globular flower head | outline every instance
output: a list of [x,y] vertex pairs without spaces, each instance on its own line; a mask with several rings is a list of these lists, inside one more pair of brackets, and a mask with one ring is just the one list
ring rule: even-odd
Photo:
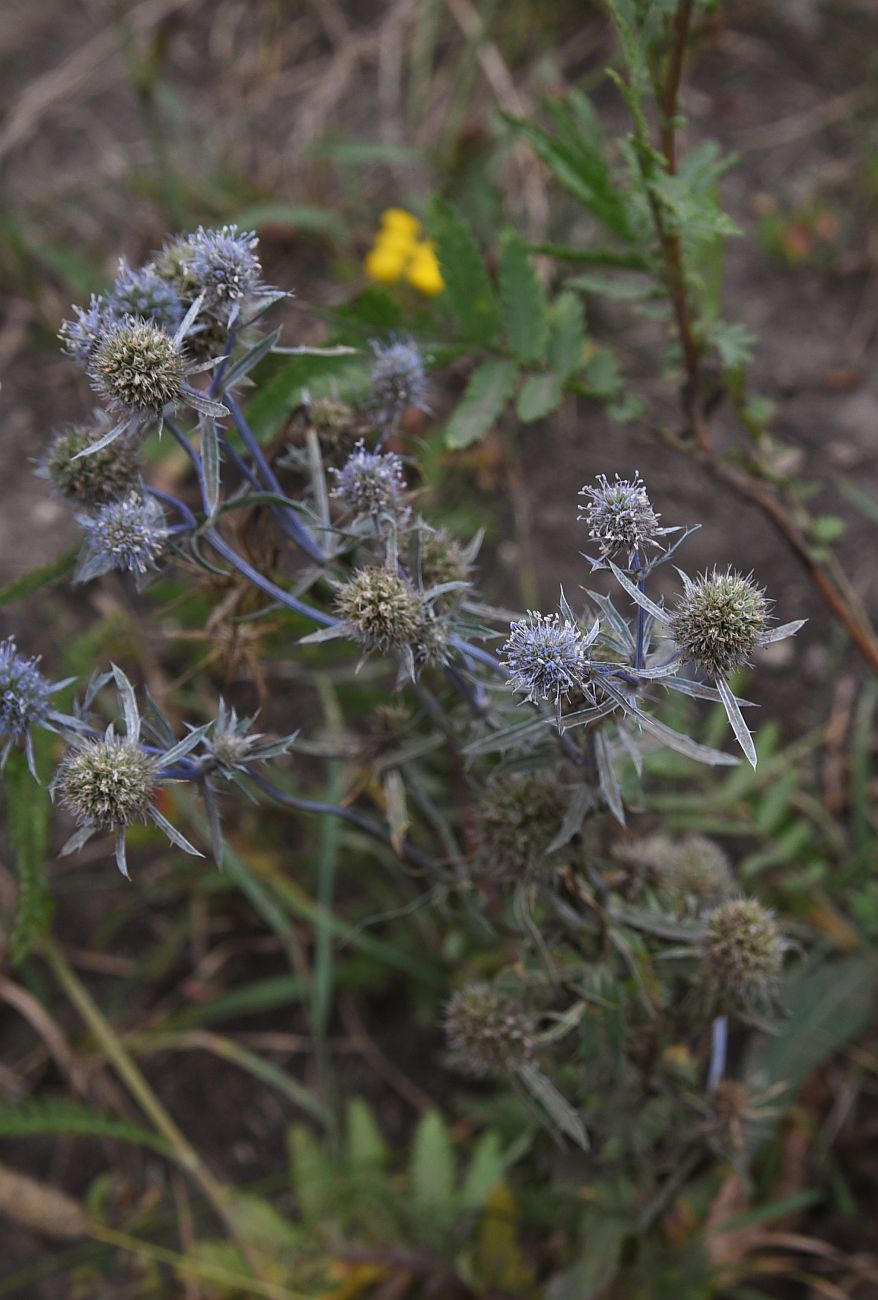
[[699,909],[716,905],[733,891],[734,882],[728,857],[716,842],[703,835],[692,834],[679,841],[659,833],[626,847],[625,858],[649,869],[661,890],[670,897],[682,903],[694,902]]
[[133,445],[124,439],[86,456],[78,455],[108,431],[109,423],[101,412],[93,423],[76,425],[60,431],[53,437],[44,460],[44,470],[57,490],[67,498],[86,506],[98,506],[120,498],[130,492],[139,483],[139,461]]
[[370,405],[378,418],[384,421],[389,421],[399,417],[409,406],[425,410],[426,374],[424,360],[418,348],[410,341],[397,340],[388,344],[372,343],[375,358],[370,378]]
[[114,315],[103,298],[92,295],[87,307],[74,306],[75,318],[63,321],[58,336],[68,354],[82,366],[87,366],[93,353],[107,328],[114,320]]
[[453,994],[446,1007],[445,1024],[448,1041],[463,1069],[477,1077],[497,1073],[512,1073],[532,1060],[535,1045],[536,1027],[532,1016],[508,995],[486,983],[471,982]]
[[595,486],[584,485],[579,494],[587,499],[580,507],[580,518],[587,522],[590,537],[599,543],[602,556],[609,556],[620,553],[631,556],[646,544],[655,544],[655,538],[659,531],[659,517],[653,509],[642,480],[637,474],[631,479],[623,479],[617,474],[612,482],[603,473],[597,477]]
[[786,945],[772,913],[754,899],[739,898],[723,902],[708,916],[701,951],[702,978],[707,992],[716,1005],[727,1010],[745,1012],[770,1007],[776,1003]]
[[428,589],[452,582],[468,583],[472,577],[473,565],[468,552],[448,530],[425,527],[418,529],[418,566],[422,587]]
[[109,325],[99,339],[90,357],[88,373],[92,387],[102,398],[111,411],[123,417],[151,415],[159,416],[166,404],[175,402],[181,398],[187,371],[187,362],[180,343],[153,322],[131,317]]
[[354,445],[357,416],[353,408],[347,403],[331,396],[316,397],[309,402],[306,409],[309,423],[318,435],[324,455],[344,455]]
[[533,879],[550,873],[553,860],[547,849],[560,828],[568,804],[564,790],[554,775],[544,770],[507,774],[493,778],[483,790],[475,809],[476,866],[480,873],[499,880]]
[[126,498],[103,505],[94,515],[79,515],[78,519],[85,531],[85,540],[75,575],[76,582],[84,582],[115,569],[132,573],[140,579],[150,570],[155,569],[169,537],[162,509],[152,496],[143,498],[133,491]]
[[337,593],[337,611],[348,627],[352,636],[368,650],[384,653],[405,647],[419,648],[424,645],[429,632],[429,613],[423,597],[400,575],[392,569],[379,566],[368,566],[358,571]]
[[244,772],[249,767],[286,753],[293,742],[297,733],[278,739],[272,739],[252,730],[255,717],[239,717],[235,709],[227,707],[224,700],[220,699],[216,720],[204,740],[205,747],[224,776],[231,779],[236,772]]
[[151,265],[135,270],[123,258],[120,262],[116,278],[107,300],[108,308],[118,320],[130,316],[150,320],[173,334],[184,316],[183,304],[174,287]]
[[530,610],[525,618],[511,622],[509,636],[501,651],[501,664],[509,672],[508,686],[525,693],[525,698],[530,701],[549,700],[556,704],[573,690],[581,686],[588,672],[588,662],[583,634],[578,626],[567,618],[562,619],[557,613],[546,615]]
[[759,644],[768,627],[769,603],[753,579],[730,569],[724,572],[716,569],[693,582],[687,579],[685,588],[670,619],[670,629],[678,648],[684,659],[692,661],[715,678],[724,679],[748,662],[750,654]]
[[64,755],[55,780],[55,789],[80,826],[88,826],[101,830],[115,830],[146,819],[156,790],[156,765],[153,759],[134,742],[111,734],[98,739],[81,739]]
[[371,452],[360,441],[341,469],[332,471],[336,481],[332,494],[353,517],[387,515],[397,516],[404,510],[403,499],[406,487],[401,457],[393,453]]
[[175,236],[167,241],[147,267],[161,279],[170,285],[180,300],[187,305],[194,301],[200,291],[199,281],[192,265],[193,250],[190,239],[183,236]]
[[209,306],[238,303],[259,288],[262,268],[255,250],[259,240],[253,231],[239,231],[236,225],[232,224],[215,229],[201,227],[188,238],[189,253],[188,266]]
[[28,657],[19,653],[13,637],[0,642],[0,742],[3,746],[5,759],[10,745],[24,735],[30,726],[45,721],[50,711],[49,698],[53,687],[38,669],[38,658]]

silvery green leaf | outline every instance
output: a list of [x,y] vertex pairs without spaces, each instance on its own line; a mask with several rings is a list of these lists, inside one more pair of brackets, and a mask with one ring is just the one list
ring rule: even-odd
[[570,622],[576,624],[578,620],[567,600],[564,591],[563,586],[560,587],[559,607],[562,614],[565,619]]
[[675,655],[672,659],[663,664],[650,668],[630,669],[631,675],[643,680],[653,680],[667,677],[676,674],[681,666],[681,659],[679,655]]
[[193,302],[184,317],[181,323],[173,337],[174,343],[178,346],[183,342],[201,310],[204,302],[204,293],[202,292]]
[[610,715],[615,712],[618,706],[617,701],[614,700],[561,716],[561,731],[565,732],[570,729],[588,724]]
[[125,839],[125,831],[123,827],[118,827],[115,833],[114,854],[118,869],[125,879],[130,880],[130,875],[128,870]]
[[359,355],[362,350],[354,347],[343,345],[337,345],[325,348],[304,346],[300,347],[278,347],[274,349],[276,355],[330,357],[352,356]]
[[616,729],[620,742],[631,760],[639,779],[642,775],[643,757],[640,747],[627,727],[620,722]]
[[462,753],[469,756],[505,750],[535,734],[549,725],[550,720],[544,717],[535,717],[524,722],[493,732],[474,741],[463,747]]
[[429,601],[433,600],[439,596],[447,593],[464,589],[471,585],[469,582],[461,580],[453,580],[428,588],[423,594],[425,600]]
[[147,703],[148,722],[158,739],[165,748],[171,748],[175,743],[175,738],[169,722],[147,687],[144,692]]
[[627,621],[615,607],[610,597],[597,592],[589,591],[589,595],[595,602],[603,613],[605,622],[610,626],[617,636],[632,652],[635,648],[635,640]]
[[224,840],[222,832],[221,816],[217,792],[209,780],[204,780],[202,787],[205,807],[207,814],[209,836],[212,856],[217,867],[222,869],[224,854]]
[[587,1132],[579,1115],[535,1064],[528,1063],[518,1068],[518,1074],[530,1093],[544,1108],[550,1118],[562,1133],[570,1138],[583,1150],[590,1148]]
[[625,815],[620,786],[613,765],[609,744],[604,731],[597,731],[594,735],[595,755],[597,763],[600,789],[612,814],[621,825],[625,825]]
[[122,670],[115,665],[111,665],[111,669],[116,686],[119,692],[122,705],[127,739],[133,744],[139,743],[141,722],[135,694],[132,684]]
[[604,678],[601,685],[626,713],[637,721],[641,727],[670,748],[707,765],[737,765],[738,761],[736,757],[703,745],[678,732],[642,711],[620,691]]
[[609,561],[609,566],[615,578],[635,603],[643,609],[660,624],[667,625],[668,617],[665,611],[648,598],[625,574],[614,562]]
[[746,724],[734,694],[726,682],[720,678],[716,683],[720,698],[735,735],[744,753],[753,768],[757,767],[757,756],[752,736]]
[[344,624],[338,624],[333,626],[319,629],[299,639],[298,644],[310,644],[322,642],[345,637],[349,635],[348,630]]
[[759,644],[762,646],[780,641],[796,634],[805,624],[809,620],[804,619],[793,621],[768,630],[762,633],[759,638]]
[[[664,688],[674,690],[694,698],[717,702],[721,702],[721,697],[716,689],[690,679],[676,676],[662,679],[660,683]],[[738,698],[739,707],[757,707],[750,701]]]
[[220,418],[229,415],[228,408],[221,403],[209,398],[190,385],[184,384],[182,388],[186,402],[202,415]]
[[644,571],[645,575],[649,575],[656,567],[667,562],[679,547],[695,532],[701,528],[700,524],[681,529],[673,528],[661,530],[663,534],[675,532],[682,532],[679,537],[659,554],[651,558]]
[[68,856],[80,850],[90,839],[96,832],[96,827],[87,824],[81,827],[65,842],[60,851],[60,856]]
[[277,329],[266,335],[238,359],[227,371],[223,377],[222,384],[224,388],[232,388],[236,382],[243,378],[267,355],[273,350],[280,337],[281,331]]
[[583,639],[582,645],[584,649],[588,648],[596,641],[601,629],[600,619],[596,618],[594,623],[591,628],[586,634]]
[[202,857],[205,856],[187,840],[155,807],[150,807],[149,814],[151,819],[163,832],[173,844],[191,856]]
[[559,831],[546,848],[546,854],[552,853],[567,844],[580,829],[587,813],[594,805],[594,799],[591,791],[588,786],[583,783],[575,789],[565,812]]
[[211,728],[212,723],[208,723],[191,730],[187,736],[162,755],[161,760],[162,765],[168,767],[173,766],[179,759],[187,754],[196,747]]
[[112,443],[128,429],[130,421],[124,421],[110,428],[102,437],[91,443],[73,456],[71,461],[75,461],[96,453]]
[[219,503],[221,480],[221,463],[218,433],[215,419],[211,416],[202,416],[200,423],[201,447],[206,504],[209,517],[213,517]]

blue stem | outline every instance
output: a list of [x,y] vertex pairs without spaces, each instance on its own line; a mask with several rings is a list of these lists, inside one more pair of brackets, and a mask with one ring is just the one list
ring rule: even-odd
[[207,487],[201,458],[188,438],[172,419],[166,417],[165,424],[175,439],[187,454],[195,470],[205,514],[210,515]]
[[[637,604],[635,667],[636,671],[644,667],[644,640],[645,612],[642,606]],[[642,565],[639,552],[635,552],[633,567],[634,571],[642,571]],[[645,575],[639,579],[637,586],[640,592],[645,593]]]
[[[284,496],[283,488],[266,458],[262,449],[234,397],[226,392],[225,401],[237,429],[255,463],[265,486],[279,495]],[[325,563],[327,557],[308,530],[301,522],[294,511],[275,507],[273,509],[283,530],[311,559],[320,564]]]
[[728,1032],[728,1017],[723,1015],[715,1018],[712,1024],[711,1037],[711,1055],[707,1079],[707,1089],[709,1093],[714,1091],[721,1081],[725,1073],[727,1054]]
[[148,494],[167,505],[179,513],[186,522],[187,530],[197,528],[197,521],[194,514],[186,504],[172,495],[149,485],[146,489]]
[[338,626],[339,621],[335,617],[299,600],[263,576],[244,559],[214,530],[210,529],[202,534],[212,547],[250,581],[278,602],[324,627]]

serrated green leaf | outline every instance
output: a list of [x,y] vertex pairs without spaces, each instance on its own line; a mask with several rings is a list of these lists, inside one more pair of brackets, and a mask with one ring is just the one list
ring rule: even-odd
[[564,381],[562,376],[555,371],[544,374],[532,375],[525,382],[519,394],[516,408],[519,418],[526,423],[544,418],[559,406],[564,396]]
[[565,378],[580,368],[584,360],[585,326],[584,308],[578,295],[570,291],[564,291],[552,303],[549,314],[549,333],[548,356],[550,368]]
[[618,301],[639,301],[657,296],[658,292],[654,283],[642,278],[636,280],[595,273],[579,274],[566,282],[569,288],[592,293]]
[[511,350],[521,361],[535,363],[542,359],[547,343],[548,334],[547,307],[544,292],[523,240],[514,230],[506,230],[500,238],[500,286],[504,331]]
[[584,371],[585,382],[591,392],[605,400],[617,396],[621,387],[621,377],[618,362],[615,356],[607,347],[597,347],[589,358]]
[[411,1188],[414,1211],[422,1221],[440,1228],[450,1223],[455,1213],[454,1190],[455,1173],[452,1143],[446,1123],[437,1111],[429,1111],[422,1117],[415,1132],[411,1162]]
[[500,325],[500,312],[497,298],[482,257],[467,223],[455,208],[443,200],[436,200],[432,207],[430,229],[435,238],[442,275],[446,286],[445,295],[463,337],[486,346],[496,341]]
[[59,581],[73,571],[79,551],[78,544],[50,562],[29,571],[19,577],[0,590],[0,606],[13,603],[26,598],[40,590]]
[[29,1099],[21,1101],[0,1103],[0,1137],[13,1138],[34,1136],[79,1134],[89,1136],[113,1138],[148,1147],[167,1154],[170,1150],[165,1140],[145,1127],[93,1111],[77,1103],[60,1098],[47,1100]]
[[11,958],[16,965],[28,954],[36,940],[48,932],[52,911],[51,897],[44,871],[51,806],[48,790],[35,781],[29,771],[24,754],[19,750],[10,755],[5,772],[7,819],[12,857],[18,880],[18,906],[11,938]]
[[490,360],[482,363],[472,374],[462,399],[448,424],[446,431],[446,442],[448,447],[457,450],[463,449],[482,439],[500,416],[513,393],[518,373],[515,363],[505,360]]

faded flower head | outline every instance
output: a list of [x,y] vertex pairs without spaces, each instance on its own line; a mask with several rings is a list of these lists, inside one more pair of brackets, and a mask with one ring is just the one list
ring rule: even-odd
[[626,847],[625,857],[650,869],[659,885],[668,895],[681,901],[692,900],[700,907],[715,905],[731,893],[734,882],[728,857],[716,842],[702,835],[692,834],[679,841],[659,833]]
[[708,917],[701,952],[702,977],[708,992],[718,1006],[743,1012],[770,1007],[776,1003],[786,945],[772,913],[754,899],[738,898],[721,903]]
[[[428,589],[452,582],[469,583],[474,567],[467,551],[453,535],[445,529],[425,527],[418,529],[418,565],[422,587]],[[451,592],[449,597],[459,594]]]
[[204,739],[205,747],[222,773],[228,778],[233,778],[235,772],[244,772],[250,766],[287,753],[297,733],[281,738],[271,739],[260,733],[252,731],[255,717],[239,717],[234,707],[230,708],[220,698],[216,720]]
[[87,366],[98,343],[108,326],[113,320],[113,315],[103,298],[92,295],[87,307],[74,306],[75,318],[63,321],[58,336],[66,352],[82,366]]
[[84,582],[115,569],[133,573],[139,578],[156,567],[169,535],[162,509],[153,497],[142,498],[134,491],[126,497],[105,505],[93,515],[79,515],[78,519],[85,531],[85,541],[75,574],[76,582]]
[[388,421],[400,416],[411,406],[425,411],[426,372],[423,357],[413,342],[398,340],[387,344],[372,342],[375,357],[370,378],[370,405],[380,419]]
[[182,302],[173,286],[151,264],[138,270],[132,267],[121,258],[116,278],[107,300],[108,308],[115,318],[120,319],[130,316],[150,320],[173,334],[184,315]]
[[546,770],[502,775],[494,778],[485,786],[475,810],[476,867],[482,873],[493,878],[512,881],[546,875],[553,862],[547,850],[560,828],[567,805],[565,793],[557,778]]
[[188,266],[209,306],[237,303],[259,289],[262,270],[260,261],[255,251],[259,241],[254,231],[239,231],[236,225],[232,224],[215,229],[206,229],[200,226],[186,241],[189,249]]
[[729,569],[724,572],[716,569],[693,582],[688,579],[670,619],[670,630],[684,659],[692,661],[715,678],[724,679],[748,662],[750,654],[760,643],[767,629],[769,605],[762,588],[758,587],[753,578]]
[[109,430],[109,420],[100,412],[94,423],[75,425],[60,431],[52,439],[44,461],[44,470],[56,488],[67,498],[87,506],[102,505],[122,497],[135,488],[139,481],[139,464],[136,452],[131,443],[121,439],[95,453],[84,456],[78,455]]
[[524,694],[528,701],[550,700],[557,705],[561,698],[582,685],[589,666],[582,632],[576,624],[556,614],[545,615],[529,610],[527,617],[511,623],[509,636],[501,650],[501,664],[509,672],[508,685]]
[[511,1073],[530,1062],[533,1056],[536,1032],[534,1019],[509,996],[485,983],[471,982],[453,994],[446,1007],[445,1024],[448,1041],[466,1072],[478,1076],[496,1073]]
[[336,604],[338,613],[348,626],[352,635],[368,650],[384,653],[407,646],[420,648],[425,642],[429,629],[429,614],[423,597],[392,569],[379,566],[370,566],[359,570],[339,591]]
[[401,457],[393,453],[371,452],[360,441],[341,469],[330,470],[337,480],[331,494],[341,502],[352,516],[399,515],[404,508],[403,501],[406,486]]
[[636,473],[633,479],[621,479],[618,474],[612,482],[602,474],[597,477],[595,486],[586,485],[579,492],[587,501],[580,506],[580,519],[587,521],[590,537],[598,542],[603,557],[622,552],[629,557],[648,543],[653,544],[659,529],[659,517],[652,508],[642,479]]
[[49,700],[53,687],[38,669],[39,659],[19,654],[13,637],[0,642],[0,742],[3,746],[3,761],[7,757],[11,744],[23,736],[31,725],[43,722],[50,711]]
[[128,318],[110,325],[101,336],[90,357],[88,372],[92,387],[104,400],[111,411],[122,416],[151,414],[158,416],[166,405],[181,399],[188,365],[180,344],[154,322],[133,318]]
[[183,236],[176,236],[166,241],[147,268],[172,287],[180,300],[187,305],[196,299],[200,291],[199,281],[192,265],[192,247],[190,239]]
[[134,742],[111,734],[99,739],[78,740],[75,746],[68,750],[61,762],[55,781],[55,788],[60,794],[64,805],[73,815],[80,826],[89,826],[101,830],[115,830],[146,819],[156,790],[156,765],[154,760]]

